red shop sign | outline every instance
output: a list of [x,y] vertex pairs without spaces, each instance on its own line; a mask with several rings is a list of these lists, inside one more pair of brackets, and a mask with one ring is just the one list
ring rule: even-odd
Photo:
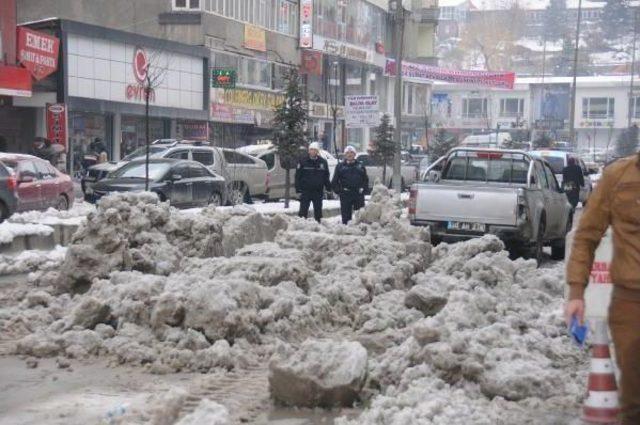
[[18,27],[18,60],[24,67],[30,71],[32,75],[36,80],[40,80],[48,76],[56,71],[58,67],[59,39],[50,35],[36,31],[23,27]]
[[47,138],[54,144],[59,144],[64,146],[66,151],[67,139],[67,116],[65,104],[47,104],[47,113],[46,117],[47,125]]

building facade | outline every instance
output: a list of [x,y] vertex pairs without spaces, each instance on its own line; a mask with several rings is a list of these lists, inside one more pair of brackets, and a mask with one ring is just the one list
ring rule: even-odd
[[[550,77],[545,79],[537,78],[517,78],[514,90],[492,89],[480,89],[459,84],[435,83],[431,106],[431,115],[434,126],[446,129],[462,137],[466,135],[486,132],[507,131],[514,133],[526,132],[526,140],[534,140],[544,133],[556,140],[568,140],[569,134],[570,108],[572,77]],[[579,148],[605,148],[614,144],[621,131],[627,128],[630,112],[632,124],[640,125],[640,93],[636,89],[630,97],[630,77],[619,76],[577,77],[575,121],[577,144]]]
[[[187,46],[183,51],[197,53],[206,63],[200,79],[194,76],[189,91],[203,80],[202,92],[189,92],[190,100],[201,94],[205,98],[203,104],[186,103],[185,94],[172,92],[176,86],[164,87],[156,93],[151,131],[151,138],[169,137],[206,138],[218,145],[237,147],[270,139],[273,108],[283,100],[284,76],[288,68],[298,68],[302,71],[311,118],[309,126],[311,136],[331,150],[340,150],[349,143],[361,150],[371,148],[373,133],[372,127],[346,126],[344,112],[345,96],[368,95],[379,96],[380,113],[393,113],[394,80],[385,73],[386,60],[393,57],[393,18],[387,0],[152,0],[96,2],[88,0],[61,0],[54,2],[22,0],[18,8],[18,21],[46,30],[47,24],[38,21],[48,16],[57,16],[64,22],[79,21],[105,30],[132,34],[129,38],[141,37],[139,41],[123,40],[126,58],[131,58],[137,45],[146,45],[146,56],[173,65],[162,52],[164,47]],[[20,104],[26,107],[51,103],[51,92],[63,90],[62,99],[56,94],[57,103],[71,99],[69,124],[71,138],[101,137],[109,143],[110,158],[118,159],[140,143],[140,123],[130,109],[142,106],[143,96],[134,88],[121,99],[118,89],[112,93],[112,84],[129,82],[135,75],[117,76],[125,81],[111,81],[102,67],[86,71],[90,59],[94,65],[106,61],[99,40],[73,36],[67,36],[61,57],[66,62],[54,83],[56,90],[46,89],[48,98],[26,100]],[[437,23],[437,0],[413,0],[404,4],[411,9],[405,32],[407,61],[435,64],[435,31]],[[425,113],[428,109],[431,81],[407,80],[403,88],[404,100],[403,139],[409,144],[415,142],[424,131]],[[116,102],[131,105],[117,110],[86,106],[92,102]],[[93,56],[86,56],[89,43],[94,47]],[[162,108],[179,108],[185,113],[166,111]],[[135,63],[125,63],[124,67],[131,70]],[[93,91],[89,90],[87,79],[92,81]],[[178,80],[170,80],[162,84],[173,84]],[[195,61],[190,69],[195,72]]]

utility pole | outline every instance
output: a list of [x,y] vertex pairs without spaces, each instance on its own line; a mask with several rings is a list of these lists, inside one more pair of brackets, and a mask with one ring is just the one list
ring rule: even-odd
[[579,49],[580,36],[581,20],[582,0],[579,0],[576,33],[574,57],[573,81],[571,94],[570,117],[570,134],[569,141],[574,147],[577,145],[576,140],[575,120],[576,104],[576,95],[577,73]]
[[399,194],[401,190],[401,164],[402,142],[401,138],[402,132],[402,115],[403,95],[402,72],[402,65],[404,45],[404,27],[405,23],[404,8],[402,4],[402,0],[391,0],[389,4],[391,12],[394,12],[394,41],[396,77],[395,84],[395,101],[394,105],[395,125],[395,131],[394,135],[395,143],[395,152],[393,162],[393,189]]
[[633,110],[637,103],[634,98],[633,91],[635,71],[636,53],[636,49],[638,29],[638,17],[640,10],[634,10],[634,21],[633,36],[632,53],[631,72],[629,92],[629,101],[628,120],[628,124],[627,128],[630,129],[632,124]]

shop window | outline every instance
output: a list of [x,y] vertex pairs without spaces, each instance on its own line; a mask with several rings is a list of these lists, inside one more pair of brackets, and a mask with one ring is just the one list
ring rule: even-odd
[[640,96],[636,96],[631,99],[630,104],[631,111],[632,113],[632,117],[635,119],[640,119]]
[[463,100],[463,107],[462,116],[467,119],[472,118],[486,118],[488,115],[488,98],[468,98]]
[[211,151],[193,151],[192,154],[193,160],[198,162],[206,166],[210,166],[214,164],[214,159],[213,152]]
[[524,111],[524,99],[512,98],[506,99],[500,99],[500,117],[519,117],[523,115]]
[[613,119],[614,117],[615,98],[601,98],[583,98],[582,107],[583,105],[582,117],[588,119]]
[[182,11],[186,10],[190,10],[194,11],[202,9],[201,8],[200,0],[173,0],[173,9]]

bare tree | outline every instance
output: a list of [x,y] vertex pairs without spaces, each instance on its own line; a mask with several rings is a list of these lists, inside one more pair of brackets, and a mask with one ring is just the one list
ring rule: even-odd
[[483,13],[476,15],[465,28],[458,49],[475,53],[486,70],[503,70],[512,68],[512,60],[517,47],[516,43],[521,36],[525,18],[523,10],[515,6],[505,11],[495,11],[488,13]]
[[145,143],[146,147],[145,156],[145,191],[149,191],[149,171],[150,149],[151,142],[150,138],[150,102],[155,99],[155,89],[163,83],[169,64],[168,62],[161,67],[160,60],[161,50],[157,49],[147,60],[145,75],[143,86],[143,96],[145,103]]

